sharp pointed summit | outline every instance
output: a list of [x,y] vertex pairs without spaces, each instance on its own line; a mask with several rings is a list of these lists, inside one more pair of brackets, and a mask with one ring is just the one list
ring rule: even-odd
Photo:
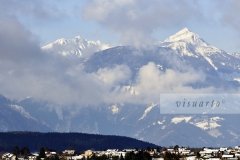
[[192,32],[187,28],[183,28],[183,29],[179,31],[165,40],[164,42],[186,42],[191,44],[194,45],[198,44],[199,45],[207,45],[207,44],[203,39],[202,40],[200,36],[193,32]]

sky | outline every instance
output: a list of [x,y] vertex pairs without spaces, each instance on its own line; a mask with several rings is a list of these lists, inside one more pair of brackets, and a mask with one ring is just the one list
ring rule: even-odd
[[150,43],[149,40],[156,41],[162,41],[171,35],[186,27],[200,36],[210,44],[228,52],[240,52],[240,47],[239,43],[240,39],[240,20],[239,15],[240,2],[237,0],[214,1],[203,0],[199,1],[195,0],[190,1],[182,0],[179,1],[175,0],[165,1],[167,0],[152,0],[149,2],[142,0],[115,0],[111,1],[107,0],[101,0],[61,1],[44,1],[38,0],[34,1],[26,0],[21,1],[9,0],[1,0],[1,15],[14,17],[27,29],[37,37],[41,46],[48,44],[60,38],[72,39],[76,36],[81,36],[89,40],[99,40],[104,43],[108,43],[112,46],[139,43]]
[[[223,1],[211,0],[192,1],[184,0],[153,0],[149,1],[143,0],[83,0],[79,1],[75,0],[70,1],[56,0],[49,1],[35,0],[0,0],[0,93],[14,99],[20,100],[26,97],[31,96],[43,100],[49,100],[60,105],[66,105],[74,103],[82,105],[92,105],[99,104],[103,102],[110,103],[114,102],[119,103],[123,101],[132,102],[133,98],[124,93],[118,88],[121,84],[129,82],[132,73],[128,66],[122,65],[116,66],[112,68],[101,68],[97,72],[87,73],[74,61],[56,54],[50,54],[42,50],[41,47],[60,38],[72,39],[77,36],[83,37],[89,40],[99,40],[103,43],[107,43],[112,46],[123,45],[131,45],[144,47],[152,44],[156,41],[162,41],[178,31],[186,27],[199,35],[210,44],[228,52],[240,52],[240,17],[238,16],[240,11],[240,1],[236,0],[227,0]],[[192,89],[184,85],[201,80],[205,76],[191,69],[184,69],[184,73],[172,70],[168,70],[164,73],[160,72],[152,62],[139,69],[139,73],[136,80],[132,85],[141,93],[138,97],[146,103],[149,103],[158,99],[160,90],[167,90],[174,87],[180,90],[188,91]],[[155,95],[151,97],[146,98],[147,95]],[[138,98],[135,102],[140,102]],[[191,76],[189,79],[184,78]],[[167,86],[170,88],[163,88]]]

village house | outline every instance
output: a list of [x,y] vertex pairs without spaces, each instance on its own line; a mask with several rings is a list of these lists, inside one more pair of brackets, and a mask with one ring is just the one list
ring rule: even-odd
[[68,159],[66,160],[80,160],[84,157],[81,155],[78,155],[74,156],[69,156],[65,157]]
[[178,148],[178,153],[182,154],[183,155],[189,155],[191,151],[192,150],[190,150],[186,148]]
[[[240,157],[240,146],[235,146],[234,150],[230,147],[226,148],[223,147],[219,148],[205,148],[197,150],[192,150],[188,148],[182,147],[177,148],[173,149],[172,148],[166,149],[168,148],[163,148],[161,152],[156,149],[147,150],[127,149],[120,150],[116,149],[108,149],[105,151],[98,151],[86,150],[84,153],[80,154],[76,154],[75,150],[65,150],[59,155],[55,152],[51,152],[49,151],[45,152],[46,157],[57,156],[61,159],[68,160],[79,160],[91,158],[93,155],[97,157],[105,156],[109,159],[113,159],[115,157],[121,157],[125,158],[127,153],[130,153],[137,154],[140,152],[147,152],[152,158],[152,160],[164,160],[164,158],[170,158],[165,156],[170,156],[174,154],[180,159],[178,160],[238,160]],[[38,153],[33,153],[26,156],[18,156],[18,160],[37,160]],[[2,158],[2,160],[15,160],[16,156],[11,153],[3,153],[1,157],[0,158]]]
[[16,158],[16,156],[10,153],[6,153],[2,155],[2,160],[15,160]]
[[28,160],[36,160],[37,159],[37,155],[31,154],[27,156],[28,158]]
[[227,151],[227,148],[222,148],[222,147],[218,150],[223,151]]
[[240,146],[235,146],[235,150],[237,151],[240,151]]
[[46,151],[45,153],[46,157],[49,157],[57,155],[58,154],[54,151]]
[[86,152],[85,150],[85,155],[86,157],[90,157],[93,153],[93,151],[91,150],[87,150]]
[[64,149],[63,154],[73,155],[75,152],[75,150],[65,150]]

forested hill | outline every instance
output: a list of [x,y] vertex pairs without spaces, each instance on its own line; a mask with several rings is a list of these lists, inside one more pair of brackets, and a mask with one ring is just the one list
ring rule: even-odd
[[76,133],[50,133],[28,132],[0,132],[0,151],[7,151],[12,152],[14,146],[19,146],[19,148],[25,147],[29,148],[31,152],[38,151],[42,147],[47,147],[55,150],[59,152],[69,148],[74,149],[77,151],[82,151],[90,149],[98,150],[111,149],[137,148],[141,149],[142,148],[146,148],[148,147],[155,148],[158,146],[151,143],[145,142],[135,139],[127,137],[120,136],[98,135],[94,134]]

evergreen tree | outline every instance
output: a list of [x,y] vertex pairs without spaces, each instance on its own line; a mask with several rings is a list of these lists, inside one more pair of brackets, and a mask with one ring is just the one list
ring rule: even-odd
[[49,148],[47,147],[44,148],[45,151],[49,151]]
[[16,157],[20,154],[20,150],[18,146],[15,146],[13,149],[13,153]]
[[120,158],[120,160],[123,160],[123,157],[121,153]]
[[118,156],[114,156],[113,155],[112,160],[118,160],[120,158]]
[[16,156],[15,160],[18,160],[18,156],[20,153],[19,147],[17,146],[15,146],[13,150],[13,154]]
[[21,155],[28,156],[26,155],[30,154],[30,150],[26,147],[23,147],[21,150]]
[[54,156],[55,160],[59,160],[61,159],[57,156],[59,155],[56,155]]
[[174,148],[175,151],[177,151],[179,147],[178,145],[175,145]]
[[147,152],[141,152],[141,156],[143,160],[151,160],[152,159],[149,153]]
[[40,148],[39,157],[40,158],[45,158],[46,157],[45,153],[45,149],[44,148]]
[[151,151],[151,149],[148,145],[147,150],[150,151]]

